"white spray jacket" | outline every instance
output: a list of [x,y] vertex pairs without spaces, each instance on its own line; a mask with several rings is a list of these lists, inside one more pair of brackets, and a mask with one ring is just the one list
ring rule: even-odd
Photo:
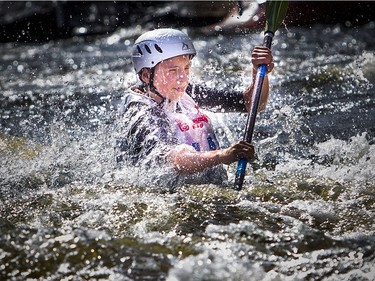
[[[139,165],[145,167],[159,166],[168,164],[164,156],[173,148],[185,147],[199,151],[206,151],[219,149],[219,144],[215,135],[210,119],[201,109],[198,104],[207,107],[218,109],[223,109],[229,111],[245,111],[242,93],[235,91],[230,92],[213,90],[202,86],[195,86],[189,85],[187,91],[179,101],[173,102],[164,101],[162,104],[158,104],[152,99],[146,95],[138,93],[132,90],[128,90],[124,97],[124,101],[121,106],[120,111],[119,126],[117,131],[118,137],[116,147],[116,158],[117,162],[124,162],[135,166]],[[223,177],[218,177],[214,171],[220,169],[223,171],[223,167],[218,167],[210,171],[213,177],[210,181],[216,180],[223,181]],[[198,176],[202,179],[202,174]]]

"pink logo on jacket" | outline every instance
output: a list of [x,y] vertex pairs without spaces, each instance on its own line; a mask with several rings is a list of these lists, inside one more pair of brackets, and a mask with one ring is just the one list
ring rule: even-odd
[[[209,121],[207,116],[201,113],[200,113],[198,117],[195,118],[191,121],[193,122],[192,127],[194,129],[198,128],[202,128],[203,126],[202,122],[208,123]],[[177,124],[180,130],[180,131],[185,132],[189,130],[190,128],[189,124],[178,119],[176,119]]]

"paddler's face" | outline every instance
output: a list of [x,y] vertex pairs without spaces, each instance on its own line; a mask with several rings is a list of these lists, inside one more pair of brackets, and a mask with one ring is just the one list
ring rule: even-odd
[[170,100],[177,100],[183,95],[185,91],[189,81],[190,65],[190,60],[189,56],[184,55],[171,58],[161,62],[155,67],[154,85],[158,91],[160,93],[166,98]]

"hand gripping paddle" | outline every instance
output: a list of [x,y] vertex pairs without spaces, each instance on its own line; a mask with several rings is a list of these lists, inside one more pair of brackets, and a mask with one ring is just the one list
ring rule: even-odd
[[[265,33],[264,38],[263,45],[271,49],[272,40],[275,33],[278,28],[285,17],[287,11],[288,5],[288,1],[266,1],[266,20]],[[252,139],[259,101],[264,79],[267,72],[267,65],[259,65],[256,78],[254,90],[252,96],[251,107],[247,117],[245,132],[243,140],[251,144]],[[238,162],[235,178],[234,189],[238,191],[242,189],[243,182],[244,180],[247,161],[246,159],[240,159]]]

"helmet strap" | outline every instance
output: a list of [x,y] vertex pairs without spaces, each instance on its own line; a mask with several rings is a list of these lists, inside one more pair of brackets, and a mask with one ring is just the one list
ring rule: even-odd
[[155,71],[155,67],[152,67],[150,70],[149,85],[150,91],[155,94],[162,99],[161,103],[159,104],[163,104],[165,102],[166,98],[164,96],[163,97],[159,91],[158,93],[158,91],[154,85],[154,79]]

